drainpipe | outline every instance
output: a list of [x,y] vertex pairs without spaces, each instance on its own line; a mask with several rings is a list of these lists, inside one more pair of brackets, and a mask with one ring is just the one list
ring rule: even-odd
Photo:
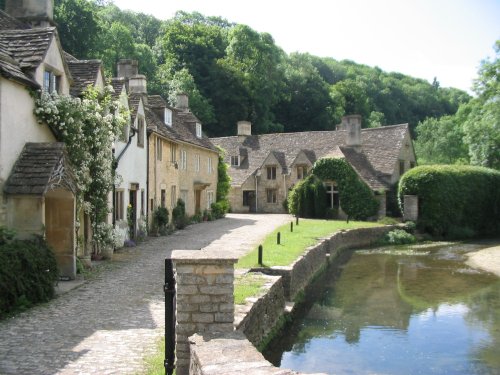
[[258,178],[257,174],[255,174],[255,206],[255,211],[257,214],[258,210],[258,182],[257,178]]
[[[126,145],[117,158],[114,160],[113,165],[113,171],[115,175],[120,160],[130,145],[133,137],[134,137],[136,133],[136,129],[132,127],[130,127],[131,131],[131,135],[129,135],[128,141]],[[116,222],[115,217],[116,202],[115,199],[115,185],[113,182],[113,219],[112,221],[114,226]]]

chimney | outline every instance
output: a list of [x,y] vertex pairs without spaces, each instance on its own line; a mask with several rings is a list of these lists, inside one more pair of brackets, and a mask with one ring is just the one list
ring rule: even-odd
[[43,27],[54,26],[53,17],[53,0],[5,0],[5,12],[21,21],[29,24],[33,27]]
[[361,138],[361,121],[362,117],[359,115],[349,115],[343,117],[341,127],[347,131],[346,138],[346,145],[353,147],[358,147],[362,145]]
[[187,94],[185,93],[178,93],[177,96],[176,104],[176,108],[185,112],[189,110],[189,98]]
[[122,78],[129,79],[134,76],[138,75],[138,62],[137,60],[127,59],[120,59],[117,65],[117,76]]
[[237,135],[240,136],[250,136],[251,134],[251,122],[247,121],[238,121],[237,124]]

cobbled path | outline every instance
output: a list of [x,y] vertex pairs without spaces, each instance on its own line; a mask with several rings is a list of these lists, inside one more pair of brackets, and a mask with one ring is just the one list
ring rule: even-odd
[[5,321],[0,322],[0,375],[47,374],[141,374],[144,370],[144,357],[155,351],[157,341],[163,333],[164,321],[163,293],[162,288],[164,276],[164,258],[169,257],[172,250],[190,250],[208,247],[224,248],[229,253],[240,256],[248,251],[277,226],[292,220],[289,215],[230,214],[225,218],[217,221],[192,225],[167,237],[152,238],[138,246],[116,254],[110,265],[95,278],[47,303],[36,307]]

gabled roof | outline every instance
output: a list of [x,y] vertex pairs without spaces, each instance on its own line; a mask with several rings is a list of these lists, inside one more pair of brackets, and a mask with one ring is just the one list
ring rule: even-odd
[[12,170],[10,175],[4,187],[4,191],[8,194],[44,195],[48,191],[56,187],[63,187],[74,192],[75,190],[72,173],[66,161],[66,156],[64,143],[53,142],[55,143],[26,143],[20,156]]
[[142,99],[142,94],[136,93],[130,93],[129,96],[129,109],[132,123],[134,123],[137,115],[141,99]]
[[[214,151],[218,151],[205,134],[204,133],[200,139],[196,135],[196,128],[195,124],[200,122],[190,111],[184,111],[168,106],[162,98],[156,95],[148,96],[148,104],[146,108],[146,114],[148,125],[148,130],[159,134],[174,141],[184,142]],[[159,110],[157,109],[168,108],[172,110],[172,126],[168,126],[159,118],[154,109]]]
[[29,75],[24,72],[21,68],[18,62],[12,58],[6,49],[3,48],[0,40],[0,75],[8,79],[11,79],[18,82],[36,89],[40,87],[38,83]]
[[21,69],[25,70],[34,70],[40,65],[44,58],[50,44],[56,33],[56,29],[53,27],[48,27],[44,28],[8,30],[0,30],[0,38],[3,42],[3,46],[8,50],[12,58],[19,62]]
[[125,85],[125,78],[121,77],[116,77],[118,78],[112,78],[111,82],[114,92],[112,95],[112,96],[114,100],[118,99],[122,92],[123,88]]
[[408,124],[403,124],[361,130],[362,147],[358,150],[345,145],[346,131],[320,131],[255,135],[243,137],[236,136],[216,138],[211,138],[212,143],[226,150],[226,162],[230,164],[230,158],[237,152],[242,155],[241,150],[245,148],[248,158],[238,167],[233,166],[228,169],[233,185],[241,185],[261,167],[265,160],[271,152],[281,152],[283,156],[286,167],[285,171],[289,170],[300,152],[304,152],[312,164],[317,160],[323,157],[345,157],[370,187],[374,190],[387,187],[389,178],[394,172],[405,136],[408,131]]
[[[70,90],[71,96],[81,96],[88,86],[95,86],[98,76],[99,72],[102,71],[102,64],[101,60],[78,60],[66,59],[69,70],[73,79],[73,84]],[[65,53],[66,56],[69,55]]]

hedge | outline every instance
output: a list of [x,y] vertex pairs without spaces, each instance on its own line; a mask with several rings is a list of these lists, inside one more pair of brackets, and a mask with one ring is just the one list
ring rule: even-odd
[[417,223],[418,228],[434,235],[454,237],[467,233],[472,234],[486,234],[498,232],[500,228],[500,172],[495,170],[482,167],[446,165],[437,165],[435,166],[422,166],[414,168],[404,174],[399,183],[398,196],[401,207],[404,195],[417,195],[419,199],[419,215]]
[[370,188],[363,182],[354,170],[344,159],[325,158],[317,161],[314,165],[310,176],[296,184],[290,193],[288,199],[288,208],[290,213],[303,217],[309,217],[324,218],[327,214],[327,208],[325,205],[325,197],[326,191],[323,184],[323,180],[336,181],[338,187],[340,200],[342,209],[351,219],[360,220],[366,219],[377,214],[379,204]]
[[24,308],[37,303],[47,301],[54,297],[55,292],[54,287],[59,275],[55,257],[52,251],[43,239],[38,238],[28,241],[14,240],[10,241],[0,241],[0,319],[4,318],[8,313],[20,308]]

